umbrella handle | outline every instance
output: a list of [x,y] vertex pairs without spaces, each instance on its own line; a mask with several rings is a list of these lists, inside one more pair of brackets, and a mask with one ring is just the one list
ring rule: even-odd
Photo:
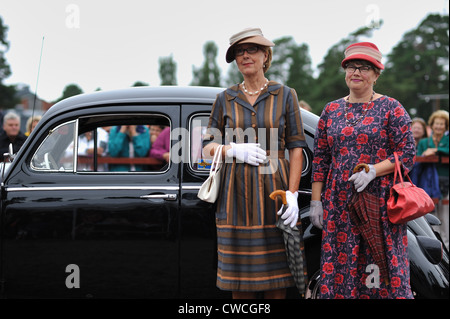
[[364,168],[367,174],[370,170],[369,166],[367,166],[369,165],[365,163],[361,163],[357,165],[356,165],[353,171],[353,173],[356,173],[362,171]]
[[281,195],[282,203],[285,205],[287,205],[286,196],[286,192],[283,190],[275,190],[268,196],[273,200],[275,200],[275,197],[279,195],[280,197]]

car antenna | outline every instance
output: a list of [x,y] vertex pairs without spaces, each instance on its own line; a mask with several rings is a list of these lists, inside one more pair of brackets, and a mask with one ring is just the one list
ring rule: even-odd
[[38,86],[40,71],[42,55],[44,43],[44,39],[45,37],[43,35],[42,39],[40,55],[38,69],[36,84],[34,99],[32,113],[32,117],[30,118],[34,119],[34,115],[36,103]]

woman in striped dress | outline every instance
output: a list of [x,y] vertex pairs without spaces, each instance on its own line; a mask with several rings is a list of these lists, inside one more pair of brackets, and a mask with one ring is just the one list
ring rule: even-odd
[[[204,137],[204,156],[213,156],[219,145],[225,145],[223,152],[224,165],[221,178],[222,184],[216,204],[216,220],[218,240],[218,262],[217,285],[220,289],[232,291],[233,298],[254,298],[257,292],[264,292],[264,298],[284,298],[288,287],[293,286],[294,282],[288,267],[282,234],[275,224],[279,213],[285,224],[296,225],[298,218],[297,189],[300,181],[302,164],[302,147],[307,147],[303,131],[302,120],[295,90],[268,80],[264,76],[270,65],[272,54],[271,47],[275,45],[263,36],[260,28],[242,30],[230,38],[230,46],[225,57],[228,63],[236,59],[236,63],[244,78],[243,82],[227,89],[218,96],[213,106],[206,135]],[[286,212],[281,215],[282,205],[280,200],[272,201],[268,195],[277,188],[286,190],[288,205]],[[286,147],[289,151],[290,163],[284,156]]]

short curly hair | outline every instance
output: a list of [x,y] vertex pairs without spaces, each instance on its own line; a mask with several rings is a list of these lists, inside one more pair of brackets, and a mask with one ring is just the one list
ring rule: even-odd
[[433,112],[429,118],[428,123],[429,126],[431,127],[433,124],[436,118],[441,118],[445,120],[446,130],[450,129],[449,128],[449,114],[447,111],[443,110],[440,110]]

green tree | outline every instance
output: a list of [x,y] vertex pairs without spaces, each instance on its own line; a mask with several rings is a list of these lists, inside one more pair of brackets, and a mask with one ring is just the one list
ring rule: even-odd
[[279,39],[274,40],[275,47],[273,49],[273,55],[270,69],[266,73],[266,77],[278,82],[286,84],[289,74],[289,69],[293,62],[292,57],[292,51],[298,46],[295,42],[292,37],[288,36],[289,37],[283,37]]
[[220,69],[217,64],[216,60],[217,54],[218,49],[216,45],[213,41],[208,41],[204,46],[203,52],[204,54],[205,60],[203,64],[200,68],[193,67],[193,79],[191,85],[198,86],[205,86],[220,87]]
[[[401,40],[393,49],[387,57],[386,68],[376,87],[380,92],[397,99],[402,103],[412,116],[418,116],[428,119],[432,112],[439,107],[448,110],[449,104],[448,97],[449,89],[449,39],[448,35],[449,25],[449,15],[430,14],[420,23],[418,27],[404,34]],[[446,94],[448,98],[440,100],[438,105],[436,100],[432,99],[422,98],[423,96],[430,97],[437,95],[441,96]]]
[[243,77],[238,68],[234,60],[233,62],[231,62],[228,70],[226,82],[226,86],[229,87],[242,82],[243,81]]
[[9,43],[7,40],[7,33],[8,27],[5,25],[3,23],[2,17],[0,17],[0,108],[12,108],[16,105],[18,101],[15,97],[16,89],[16,85],[4,85],[3,80],[10,76],[11,72],[10,67],[7,62],[4,55],[9,48]]
[[64,88],[62,96],[54,102],[58,102],[75,95],[82,94],[83,92],[81,88],[78,85],[74,84],[69,84]]
[[311,63],[311,59],[309,53],[309,49],[306,44],[302,44],[292,48],[291,56],[292,62],[289,68],[289,72],[286,84],[290,87],[295,89],[297,93],[299,98],[308,101],[311,97],[311,92],[313,88],[314,84],[313,72]]
[[145,82],[140,81],[136,81],[132,86],[132,87],[136,87],[149,86],[149,84]]
[[283,37],[274,41],[275,45],[273,52],[273,57],[271,66],[266,75],[269,79],[277,81],[295,89],[300,99],[306,100],[310,100],[310,92],[314,81],[308,45],[304,44],[298,45],[291,36]]
[[161,81],[161,85],[177,85],[177,80],[176,76],[177,66],[176,62],[173,60],[173,56],[171,55],[167,57],[160,57],[159,60],[159,73]]

